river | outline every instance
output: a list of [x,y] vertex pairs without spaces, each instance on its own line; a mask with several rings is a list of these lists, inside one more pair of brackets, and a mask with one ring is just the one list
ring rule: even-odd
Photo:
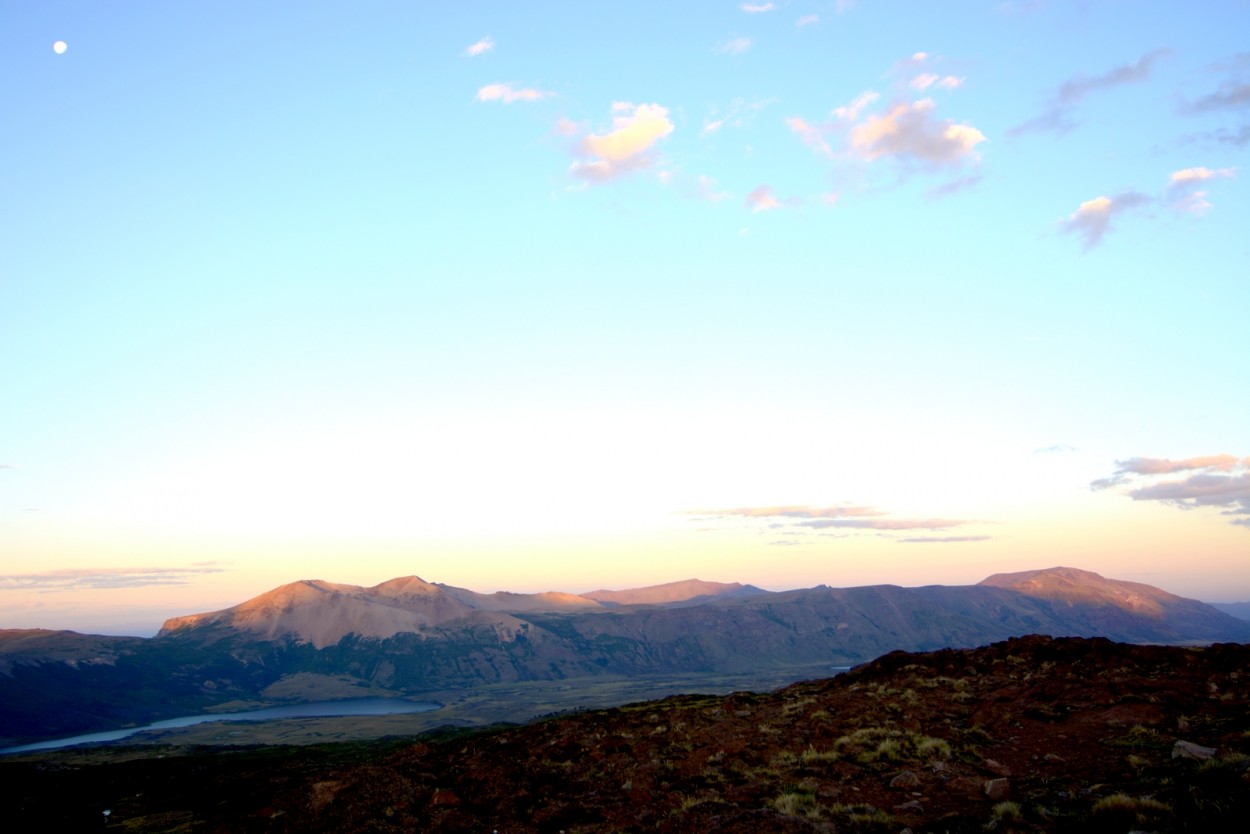
[[143,726],[50,740],[0,749],[0,755],[55,749],[84,744],[116,741],[144,731],[176,728],[217,721],[263,721],[288,718],[358,716],[420,713],[439,709],[442,704],[435,703],[383,698],[365,698],[278,706],[244,712],[203,714],[163,720]]

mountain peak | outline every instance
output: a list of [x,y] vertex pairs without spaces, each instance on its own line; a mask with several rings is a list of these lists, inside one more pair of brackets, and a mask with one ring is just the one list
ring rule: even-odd
[[638,588],[615,591],[602,589],[583,594],[585,598],[602,602],[624,605],[651,604],[665,604],[687,601],[699,597],[728,596],[737,596],[753,593],[763,593],[760,589],[738,583],[724,583],[703,581],[696,578]]
[[1108,579],[1094,572],[1068,567],[1054,567],[1046,569],[992,575],[978,584],[985,586],[1005,588],[1036,597],[1070,602],[1109,603],[1116,607],[1154,616],[1162,616],[1164,604],[1183,599],[1153,586],[1128,581]]

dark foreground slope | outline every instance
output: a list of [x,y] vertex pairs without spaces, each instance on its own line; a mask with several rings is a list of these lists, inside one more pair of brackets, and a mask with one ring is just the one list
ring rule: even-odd
[[[154,757],[137,750],[91,764],[74,752],[0,762],[0,782],[6,786],[6,822],[18,830],[85,830],[104,824],[129,831],[240,832],[575,832],[661,831],[776,832],[1019,832],[1242,831],[1250,813],[1250,646],[1225,644],[1199,649],[1123,645],[1100,639],[1026,637],[978,649],[889,655],[834,679],[797,684],[770,694],[686,696],[566,717],[495,732],[360,745]],[[1177,754],[1190,742],[1202,761]]]

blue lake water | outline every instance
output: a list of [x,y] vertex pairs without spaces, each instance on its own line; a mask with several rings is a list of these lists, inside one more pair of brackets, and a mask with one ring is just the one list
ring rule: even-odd
[[245,712],[204,714],[164,720],[140,727],[75,736],[0,749],[0,755],[62,748],[82,744],[116,741],[144,731],[177,728],[218,721],[263,721],[290,718],[356,716],[421,713],[439,709],[442,704],[383,698],[367,698],[277,706]]

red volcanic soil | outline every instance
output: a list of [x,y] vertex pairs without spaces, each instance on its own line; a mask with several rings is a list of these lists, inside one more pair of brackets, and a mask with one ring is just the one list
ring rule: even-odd
[[1250,645],[1226,644],[1197,649],[1122,645],[1099,639],[1027,637],[977,649],[889,655],[834,679],[796,684],[773,693],[687,696],[546,720],[526,726],[462,736],[433,736],[387,747],[243,751],[72,767],[55,759],[0,764],[14,825],[99,822],[102,809],[110,810],[108,826],[131,831],[246,832],[704,832],[1018,832],[1244,831],[1250,805]]

